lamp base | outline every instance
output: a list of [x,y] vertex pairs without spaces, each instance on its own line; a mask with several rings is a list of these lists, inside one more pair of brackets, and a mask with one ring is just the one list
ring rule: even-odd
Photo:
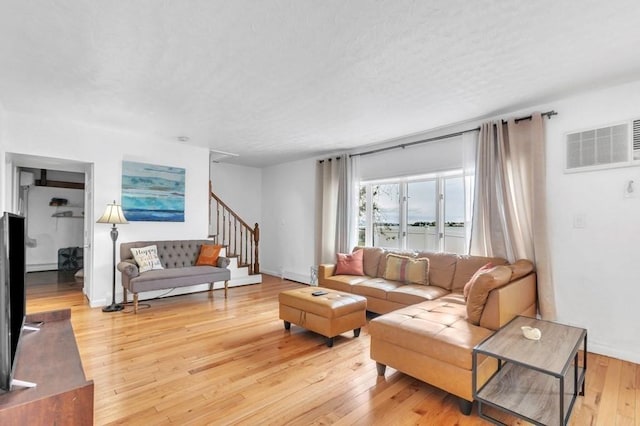
[[115,303],[110,305],[109,305],[102,308],[102,311],[105,312],[113,312],[120,311],[124,309],[124,306],[120,304]]

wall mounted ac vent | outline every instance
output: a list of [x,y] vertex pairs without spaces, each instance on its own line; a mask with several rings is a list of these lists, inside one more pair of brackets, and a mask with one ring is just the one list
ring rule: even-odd
[[566,139],[566,153],[565,172],[577,172],[640,165],[640,119],[630,121],[609,126],[591,129],[567,134]]
[[633,140],[633,147],[632,145],[633,153],[633,160],[640,160],[640,119],[636,119],[638,120],[633,120],[632,124]]

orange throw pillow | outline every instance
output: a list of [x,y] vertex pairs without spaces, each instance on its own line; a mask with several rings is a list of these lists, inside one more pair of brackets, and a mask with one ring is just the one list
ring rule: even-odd
[[217,266],[217,263],[222,246],[220,245],[213,245],[203,244],[200,249],[200,252],[196,262],[196,266]]
[[363,264],[363,250],[357,250],[351,254],[338,253],[337,256],[335,275],[357,275],[361,276],[364,275]]

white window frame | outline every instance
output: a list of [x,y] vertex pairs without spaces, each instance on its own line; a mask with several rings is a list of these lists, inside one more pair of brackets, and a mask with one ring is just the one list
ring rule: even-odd
[[399,228],[400,249],[407,250],[408,232],[408,184],[412,182],[435,181],[436,185],[436,219],[436,227],[437,243],[436,252],[443,252],[445,245],[445,180],[452,178],[459,178],[466,179],[462,170],[452,170],[442,172],[413,176],[402,177],[361,181],[360,187],[365,186],[365,246],[373,246],[373,196],[372,187],[376,185],[385,184],[399,184]]

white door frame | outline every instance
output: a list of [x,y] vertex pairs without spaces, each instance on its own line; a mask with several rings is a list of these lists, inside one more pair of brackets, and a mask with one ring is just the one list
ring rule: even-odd
[[93,291],[93,264],[94,212],[93,183],[94,179],[94,164],[75,160],[12,153],[6,152],[5,159],[8,171],[7,175],[13,177],[5,183],[6,194],[10,194],[10,202],[7,209],[13,212],[17,211],[18,205],[19,177],[18,168],[24,167],[29,168],[50,169],[73,172],[85,173],[84,240],[84,254],[83,258],[84,276],[84,284],[83,291],[88,300],[92,301]]

